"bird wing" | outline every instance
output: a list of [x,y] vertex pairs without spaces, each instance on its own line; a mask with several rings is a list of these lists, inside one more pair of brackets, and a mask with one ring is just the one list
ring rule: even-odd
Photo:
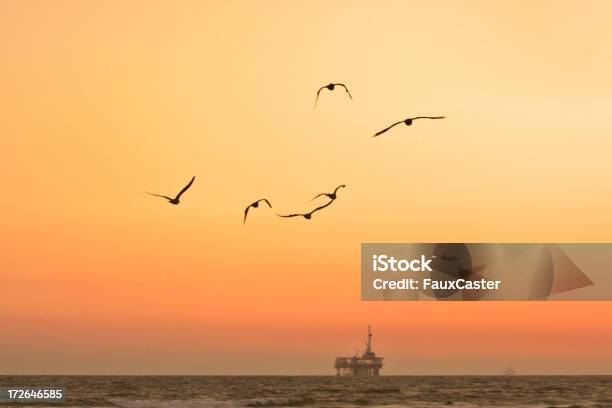
[[175,199],[179,199],[182,194],[190,188],[193,183],[195,179],[195,175],[190,181],[177,195]]
[[347,186],[345,185],[339,185],[334,191],[334,193],[335,195],[340,188],[344,188]]
[[386,132],[395,126],[401,123],[403,123],[403,121],[399,121],[380,131],[376,133],[373,137],[379,136],[380,135]]
[[317,195],[310,200],[312,201],[321,196],[323,196],[327,194],[325,193],[321,193]]
[[326,88],[326,86],[322,86],[317,92],[315,103],[315,107],[316,109],[317,102],[321,91],[325,88]]
[[251,207],[251,205],[249,205],[249,207],[248,205],[244,211],[243,225],[245,225],[248,212]]
[[315,212],[327,207],[332,204],[334,200],[330,200],[327,204],[320,206],[311,211],[309,214],[311,214],[315,213]]
[[291,214],[285,215],[277,214],[277,216],[286,218],[300,216],[304,216],[304,214]]
[[160,195],[144,191],[147,193],[147,194],[159,197],[164,198],[168,200],[172,200],[173,199],[169,197],[164,195]]
[[442,116],[435,117],[427,116],[418,116],[420,117],[409,118],[413,120],[420,119],[443,119],[446,117]]
[[266,199],[262,199],[258,201],[264,201],[271,209],[272,207],[272,206],[270,202]]
[[352,99],[353,99],[351,94],[350,93],[350,92],[346,86],[346,85],[341,83],[338,83],[334,85],[342,86],[348,94],[351,100]]

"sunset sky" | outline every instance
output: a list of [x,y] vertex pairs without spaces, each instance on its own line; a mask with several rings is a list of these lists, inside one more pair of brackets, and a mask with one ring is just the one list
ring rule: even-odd
[[[387,358],[383,374],[428,374],[499,373],[511,364],[518,373],[612,374],[612,302],[360,302],[359,248],[362,242],[612,242],[612,1],[190,1],[0,1],[0,183],[4,194],[0,202],[0,374],[333,374],[333,358],[363,348],[368,323],[374,325],[374,350]],[[337,201],[311,219],[282,219],[273,214],[312,209],[311,197],[345,183]],[[447,119],[399,126],[375,140],[371,135],[395,121],[418,115],[445,115]],[[144,191],[174,195],[195,174],[195,183],[176,208]],[[323,92],[314,111],[315,90],[331,81],[347,83],[355,100],[349,100],[343,91]],[[275,207],[254,209],[243,228],[242,211],[248,203],[266,196]]]

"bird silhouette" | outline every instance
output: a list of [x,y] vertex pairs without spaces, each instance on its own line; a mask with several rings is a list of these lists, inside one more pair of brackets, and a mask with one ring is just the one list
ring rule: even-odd
[[260,199],[256,201],[255,201],[245,208],[244,213],[243,226],[246,222],[247,216],[250,208],[258,208],[260,202],[264,202],[271,208],[273,207],[267,199]]
[[319,95],[322,90],[326,88],[331,91],[333,91],[334,90],[336,86],[340,86],[344,88],[351,100],[353,98],[352,97],[348,89],[345,85],[346,84],[338,83],[331,83],[329,84],[324,86],[320,88],[317,92],[315,103],[315,109],[319,98]]
[[404,123],[408,126],[412,125],[412,121],[419,119],[443,119],[446,117],[442,116],[433,117],[429,116],[420,116],[418,117],[408,118],[404,120],[400,121],[399,121],[380,131],[376,133],[373,137],[379,136],[380,135],[386,132],[395,126],[399,124]]
[[340,185],[332,192],[334,193],[322,193],[315,196],[311,201],[321,196],[326,196],[332,200],[335,200],[337,197],[337,192],[340,188],[344,188],[347,186],[345,185]]
[[307,213],[303,213],[291,214],[286,215],[276,214],[280,217],[287,218],[301,216],[308,220],[310,220],[312,216],[315,212],[327,207],[332,204],[335,200],[331,200],[326,204],[318,207],[311,211]]
[[180,199],[181,195],[189,189],[193,183],[195,179],[195,175],[184,188],[173,198],[164,195],[160,195],[152,193],[146,192],[148,194],[159,197],[164,198],[170,203],[174,205],[178,205],[180,203]]

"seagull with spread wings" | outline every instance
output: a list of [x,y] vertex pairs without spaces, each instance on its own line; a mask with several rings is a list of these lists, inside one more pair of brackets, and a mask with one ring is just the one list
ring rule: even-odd
[[327,89],[331,91],[333,91],[334,90],[336,86],[340,86],[344,88],[351,100],[353,98],[352,97],[348,89],[345,84],[341,83],[328,83],[330,84],[321,87],[317,92],[315,103],[315,109],[319,98],[320,93],[323,89]]
[[315,196],[311,201],[321,196],[326,196],[332,200],[335,200],[337,197],[337,192],[340,188],[344,188],[347,186],[345,185],[340,185],[332,192],[334,193],[322,193]]
[[178,205],[180,202],[180,198],[182,195],[184,193],[190,188],[193,183],[195,179],[195,175],[184,188],[173,198],[164,195],[160,195],[152,193],[146,192],[148,194],[166,199],[170,203],[174,205]]
[[408,118],[404,120],[400,121],[399,121],[380,131],[376,133],[373,137],[379,136],[380,135],[386,132],[395,126],[402,123],[406,124],[408,126],[412,125],[412,121],[419,119],[443,119],[446,117],[442,116],[438,116],[436,117],[430,116],[417,116],[419,117]]
[[311,211],[307,213],[303,213],[291,214],[286,215],[276,214],[280,217],[286,218],[295,217],[301,216],[308,220],[310,220],[313,214],[318,211],[331,205],[334,201],[335,200],[331,200],[326,204],[318,207]]
[[243,226],[246,222],[247,216],[250,209],[251,208],[258,208],[260,202],[265,202],[271,209],[272,207],[272,206],[268,200],[264,198],[265,199],[260,199],[252,203],[245,208],[244,213]]

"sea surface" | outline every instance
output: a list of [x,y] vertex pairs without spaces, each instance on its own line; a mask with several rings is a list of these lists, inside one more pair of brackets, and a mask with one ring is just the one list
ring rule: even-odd
[[612,376],[383,376],[376,378],[363,378],[299,376],[67,376],[0,376],[0,387],[28,386],[33,387],[62,387],[66,389],[67,399],[65,403],[21,404],[0,404],[0,406],[73,407],[129,407],[142,408],[165,407],[208,408],[258,407],[511,407],[612,407]]

